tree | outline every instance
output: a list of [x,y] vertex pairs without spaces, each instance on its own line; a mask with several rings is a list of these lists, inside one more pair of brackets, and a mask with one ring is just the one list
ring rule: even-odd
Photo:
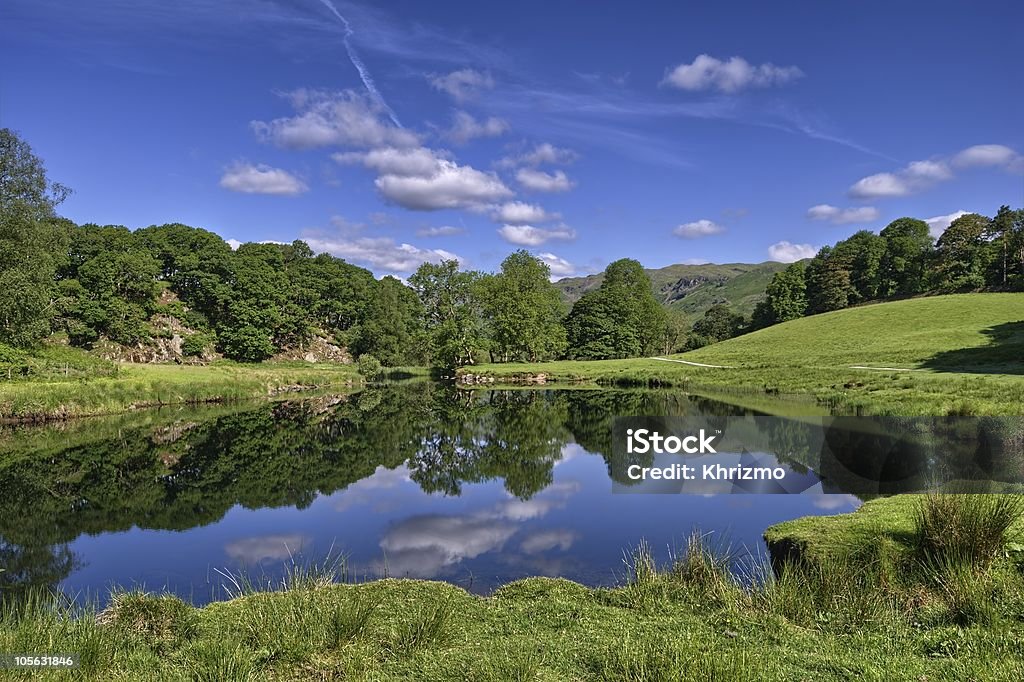
[[424,262],[408,280],[424,307],[426,325],[435,366],[450,369],[473,363],[475,354],[481,350],[486,342],[478,301],[474,294],[474,285],[480,277],[479,273],[459,271],[458,260],[444,260],[438,264]]
[[973,212],[959,217],[943,232],[936,245],[935,266],[932,275],[934,289],[946,292],[976,290],[984,287],[986,271],[993,260],[992,248],[986,237],[991,231],[990,219]]
[[377,284],[364,321],[357,328],[351,349],[357,355],[371,354],[386,366],[393,367],[420,363],[426,359],[423,347],[424,340],[423,325],[424,308],[415,292],[393,277],[382,278]]
[[833,249],[832,256],[837,262],[837,266],[849,271],[850,289],[848,293],[848,300],[850,304],[878,299],[881,283],[881,265],[886,249],[886,242],[881,236],[867,230],[860,230],[846,240],[838,242]]
[[823,247],[807,266],[806,275],[808,304],[807,309],[809,315],[841,309],[849,306],[852,289],[850,281],[850,272],[840,258],[835,255],[832,247]]
[[535,361],[558,357],[565,349],[566,337],[562,321],[564,312],[559,291],[550,281],[550,266],[523,249],[508,256],[502,263],[500,273],[486,281],[483,293],[483,312],[489,327],[492,352],[503,361]]
[[879,233],[885,241],[885,251],[880,262],[879,287],[879,297],[886,298],[897,296],[908,296],[923,292],[926,286],[926,263],[932,249],[933,240],[929,233],[928,225],[924,221],[911,218],[901,218],[892,222]]
[[666,313],[653,294],[650,281],[639,262],[631,259],[621,259],[612,263],[606,268],[601,286],[595,291],[588,292],[575,303],[566,321],[570,357],[582,359],[598,359],[636,357],[657,352],[664,335]]
[[808,304],[807,299],[806,266],[801,262],[796,262],[774,275],[766,290],[764,299],[755,310],[753,324],[756,328],[761,328],[801,317],[806,314]]
[[693,337],[688,344],[688,347],[694,348],[732,338],[740,334],[744,326],[744,316],[734,313],[726,304],[716,304],[707,310],[701,319],[694,323],[692,330]]
[[10,129],[3,127],[0,131],[0,342],[20,347],[33,346],[50,332],[50,319],[55,312],[56,272],[62,263],[66,246],[66,225],[56,217],[55,208],[69,194],[66,188],[49,180],[42,162],[33,152],[29,145]]
[[994,268],[993,276],[989,277],[989,283],[999,286],[1006,286],[1014,275],[1024,274],[1024,250],[1020,250],[1020,258],[1015,258],[1017,242],[1021,242],[1020,246],[1024,247],[1024,242],[1021,238],[1024,233],[1024,209],[1012,210],[1004,204],[998,210],[995,216],[989,223],[986,235],[996,247],[996,255],[993,260]]

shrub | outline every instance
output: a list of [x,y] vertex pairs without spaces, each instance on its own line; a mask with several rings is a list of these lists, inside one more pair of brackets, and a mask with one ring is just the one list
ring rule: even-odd
[[924,498],[917,511],[915,534],[915,546],[920,560],[928,567],[947,566],[955,562],[962,562],[975,567],[987,567],[1002,552],[1012,527],[1024,512],[1024,499],[1017,495],[983,494],[933,494]]
[[368,379],[373,379],[381,374],[383,367],[381,363],[377,358],[370,354],[363,354],[358,358],[357,365],[357,369],[362,376]]
[[191,357],[202,356],[210,342],[208,335],[196,333],[198,334],[192,334],[184,338],[181,345],[181,351],[184,356]]

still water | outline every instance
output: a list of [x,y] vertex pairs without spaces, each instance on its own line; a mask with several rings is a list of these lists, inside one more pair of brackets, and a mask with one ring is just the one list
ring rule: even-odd
[[861,501],[850,494],[767,495],[613,494],[612,419],[624,415],[734,416],[752,413],[737,406],[671,391],[585,390],[462,391],[426,382],[366,389],[355,394],[240,406],[146,413],[110,420],[89,420],[58,427],[23,427],[0,430],[0,594],[13,594],[31,585],[46,585],[103,600],[114,586],[170,591],[198,604],[225,597],[226,575],[274,581],[289,563],[315,563],[342,556],[350,580],[383,576],[443,579],[483,594],[508,581],[531,575],[561,576],[592,585],[614,585],[625,577],[624,556],[644,538],[662,561],[695,529],[716,534],[738,556],[763,557],[761,536],[767,526],[793,517],[851,512]]

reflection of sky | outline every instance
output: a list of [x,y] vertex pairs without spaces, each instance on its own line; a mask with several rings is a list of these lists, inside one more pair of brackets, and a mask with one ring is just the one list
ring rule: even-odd
[[68,591],[102,593],[112,584],[140,584],[151,590],[168,589],[199,602],[224,594],[213,589],[224,581],[216,569],[271,575],[289,561],[319,561],[330,552],[347,556],[350,577],[361,579],[386,575],[446,579],[478,591],[488,591],[502,583],[529,575],[559,575],[590,584],[611,584],[623,576],[623,555],[645,538],[663,562],[671,548],[680,548],[694,527],[727,538],[730,545],[760,556],[765,552],[761,535],[767,526],[800,516],[841,513],[855,509],[860,501],[847,495],[657,495],[613,494],[605,460],[570,443],[553,471],[554,483],[527,501],[509,496],[500,481],[464,485],[461,497],[425,493],[409,477],[408,468],[378,468],[373,475],[333,494],[319,497],[303,511],[292,508],[249,510],[237,506],[216,523],[179,532],[139,530],[80,537],[71,547],[85,564],[64,583]]

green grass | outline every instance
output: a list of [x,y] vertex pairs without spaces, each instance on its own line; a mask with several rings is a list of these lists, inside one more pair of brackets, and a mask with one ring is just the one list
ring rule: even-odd
[[[916,557],[912,541],[892,556],[896,571],[855,550],[828,555],[836,546],[836,529],[853,550],[869,528],[885,537],[913,536],[922,499],[909,496],[875,501],[846,517],[806,519],[777,526],[773,532],[820,540],[818,561],[789,562],[753,573],[751,581],[741,582],[728,573],[728,557],[711,549],[703,535],[692,535],[686,551],[660,567],[644,543],[626,558],[626,580],[620,587],[592,589],[563,579],[531,578],[507,584],[488,597],[478,597],[445,582],[387,579],[361,584],[327,584],[320,572],[288,581],[277,592],[251,592],[197,609],[172,596],[120,593],[99,613],[40,596],[0,610],[0,652],[78,652],[83,660],[76,679],[161,680],[594,680],[647,682],[709,680],[1019,680],[1024,674],[1024,573],[1008,559],[930,569],[920,564],[905,568]],[[30,675],[8,672],[7,679],[28,679]],[[69,673],[54,673],[53,679],[72,679]]]
[[[464,369],[460,372],[493,376],[499,381],[514,381],[544,373],[547,381],[590,381],[599,383],[676,386],[692,389],[740,390],[809,396],[825,404],[869,413],[909,415],[928,414],[1020,414],[1024,400],[1024,294],[995,293],[930,297],[858,307],[795,320],[671,358],[729,367],[725,369],[697,367],[648,359],[484,365]],[[897,368],[910,371],[852,369],[856,366]]]
[[141,408],[166,405],[233,402],[277,395],[294,391],[342,387],[360,383],[361,379],[353,366],[328,364],[284,363],[245,365],[230,363],[217,363],[209,365],[121,365],[116,376],[81,379],[20,382],[0,382],[0,420],[44,420],[120,413]]

